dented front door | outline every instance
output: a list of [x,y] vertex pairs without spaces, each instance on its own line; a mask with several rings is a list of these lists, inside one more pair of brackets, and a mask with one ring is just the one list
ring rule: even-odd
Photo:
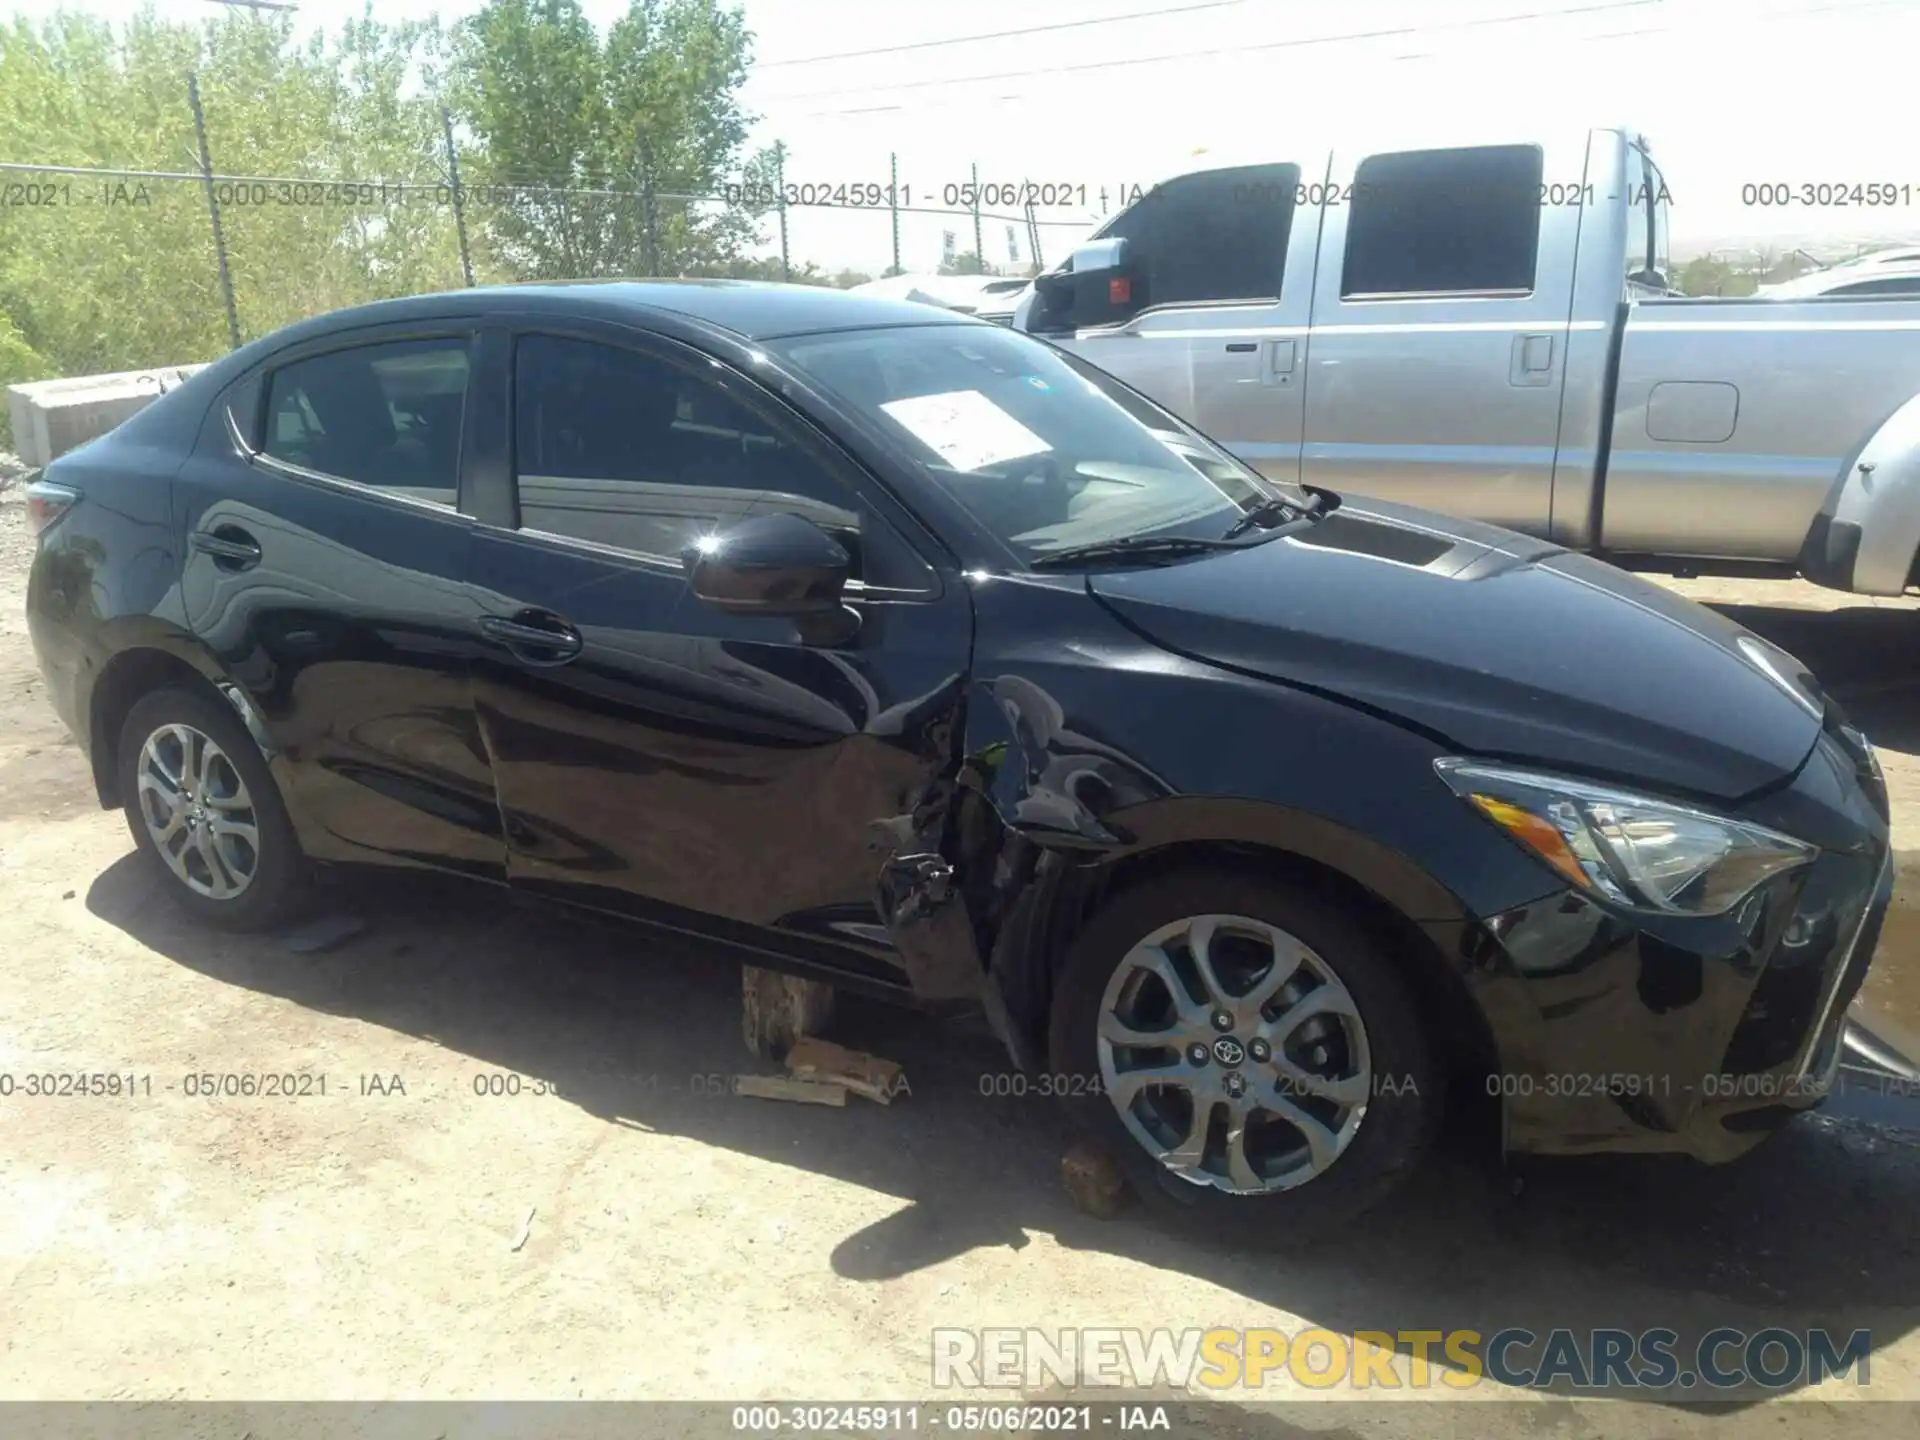
[[[529,641],[513,626],[475,664],[475,701],[496,777],[513,887],[729,941],[746,952],[882,983],[906,984],[906,968],[875,903],[883,862],[873,826],[915,810],[952,769],[971,640],[971,599],[957,575],[938,570],[889,498],[747,382],[678,348],[563,336],[581,355],[545,348],[592,379],[595,365],[621,379],[631,413],[589,407],[579,416],[559,411],[572,397],[547,381],[555,363],[517,365],[510,412],[520,436],[580,435],[577,451],[521,443],[510,458],[519,496],[520,528],[485,527],[474,542],[473,583],[491,615],[544,627]],[[826,624],[718,611],[691,594],[677,550],[716,524],[776,508],[802,515],[842,536],[857,560],[843,615]],[[661,485],[621,445],[651,419],[662,454],[674,443],[693,457]],[[677,387],[649,410],[645,386]],[[719,445],[722,464],[694,463]]]

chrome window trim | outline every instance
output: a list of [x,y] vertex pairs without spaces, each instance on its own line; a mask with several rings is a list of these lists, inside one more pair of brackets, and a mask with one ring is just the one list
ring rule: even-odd
[[455,500],[448,503],[426,500],[344,477],[309,469],[265,453],[243,450],[243,458],[252,465],[289,479],[316,484],[352,495],[375,498],[413,508],[428,514],[466,518],[458,508],[458,486],[454,487]]

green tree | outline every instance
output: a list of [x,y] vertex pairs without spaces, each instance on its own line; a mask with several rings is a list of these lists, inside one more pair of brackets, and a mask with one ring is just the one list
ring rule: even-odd
[[1679,268],[1676,280],[1677,287],[1687,296],[1738,296],[1753,294],[1755,282],[1752,276],[1738,271],[1727,261],[1708,255],[1694,258]]
[[[508,273],[529,279],[688,273],[740,259],[757,239],[756,207],[681,198],[724,195],[729,177],[740,175],[742,194],[771,193],[774,159],[768,151],[742,160],[749,121],[738,100],[751,47],[742,14],[707,0],[634,0],[601,40],[577,0],[493,0],[464,27],[459,99],[479,151],[469,166],[478,182],[503,198],[481,211],[479,229],[494,261]],[[561,187],[595,193],[559,194]]]
[[[59,11],[37,25],[20,18],[0,30],[0,153],[46,164],[176,172],[193,168],[199,153],[186,80],[196,71],[216,172],[278,177],[287,183],[218,186],[243,339],[320,310],[460,283],[456,239],[449,213],[429,190],[421,203],[399,204],[391,188],[344,194],[333,181],[430,183],[436,179],[444,37],[435,23],[388,27],[364,15],[330,36],[296,40],[287,16],[225,13],[196,24],[160,21],[149,8],[118,26],[93,16]],[[0,382],[213,359],[229,346],[206,200],[201,181],[46,175],[35,178],[41,203],[0,208],[0,351]]]
[[[367,8],[335,30],[305,34],[288,15],[224,11],[190,23],[159,19],[150,5],[123,21],[70,11],[0,22],[0,156],[47,165],[130,171],[193,171],[199,154],[187,76],[197,74],[215,174],[263,178],[216,185],[242,339],[329,308],[463,284],[441,117],[452,112],[459,145],[478,280],[631,273],[723,273],[728,266],[779,267],[754,259],[760,210],[673,198],[720,193],[729,176],[769,195],[777,163],[770,152],[744,156],[749,119],[738,102],[750,41],[739,11],[707,0],[635,0],[601,38],[573,0],[494,0],[474,18],[450,29],[433,20],[389,25]],[[0,384],[217,358],[230,344],[204,188],[198,176],[176,180],[21,174],[35,203],[0,206]],[[832,284],[811,265],[793,278]],[[644,189],[659,197],[651,212],[636,199]]]

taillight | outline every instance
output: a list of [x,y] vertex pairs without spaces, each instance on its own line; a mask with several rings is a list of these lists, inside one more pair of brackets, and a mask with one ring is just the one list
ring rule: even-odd
[[80,499],[80,492],[70,487],[45,480],[37,480],[27,486],[25,491],[27,523],[30,534],[37,536],[52,526]]

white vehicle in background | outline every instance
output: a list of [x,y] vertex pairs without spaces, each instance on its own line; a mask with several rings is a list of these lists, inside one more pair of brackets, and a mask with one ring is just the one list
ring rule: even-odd
[[870,281],[850,288],[852,293],[929,304],[1010,326],[1017,306],[1032,282],[1024,278],[979,275],[904,274]]
[[1920,295],[1920,249],[1903,249],[1843,263],[1785,281],[1757,287],[1756,296],[1768,299],[1789,299],[1819,296],[1870,295]]

